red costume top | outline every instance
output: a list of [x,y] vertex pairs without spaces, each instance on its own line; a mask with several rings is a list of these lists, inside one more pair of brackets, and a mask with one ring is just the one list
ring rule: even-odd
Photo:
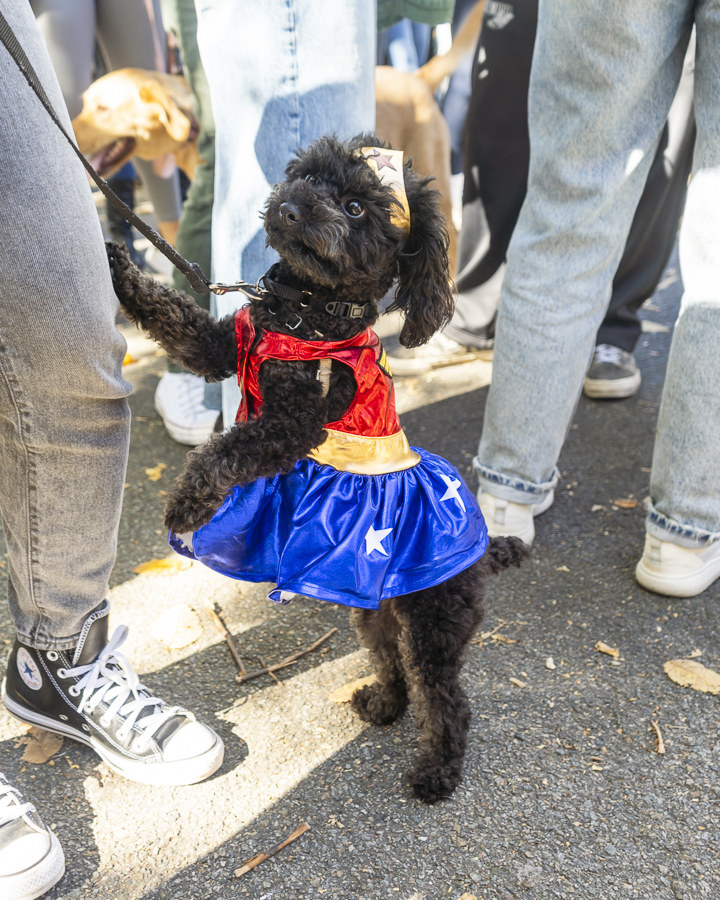
[[250,306],[244,306],[236,315],[236,333],[238,349],[238,379],[243,395],[235,421],[244,422],[261,414],[263,401],[259,383],[260,366],[268,359],[295,360],[336,360],[351,368],[358,388],[351,404],[342,419],[326,424],[327,440],[310,455],[313,459],[342,470],[370,474],[401,470],[415,465],[420,457],[409,448],[396,411],[392,378],[387,366],[385,354],[378,336],[369,328],[354,337],[341,341],[308,341],[278,332],[262,332],[258,344],[249,352],[257,333],[250,318]]

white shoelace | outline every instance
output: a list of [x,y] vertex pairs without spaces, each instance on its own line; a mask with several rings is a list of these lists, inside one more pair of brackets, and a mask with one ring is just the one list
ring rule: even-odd
[[29,813],[35,812],[35,807],[30,803],[24,801],[19,791],[13,787],[0,775],[0,827],[8,823],[24,816]]
[[614,345],[600,344],[596,346],[594,354],[594,361],[598,363],[606,363],[623,365],[623,357],[624,351]]
[[205,405],[205,381],[190,373],[179,373],[176,377],[177,388],[172,394],[172,398],[168,398],[177,413],[187,420],[194,421],[213,412],[218,413]]
[[[125,720],[117,735],[122,740],[126,739],[133,727],[137,727],[144,737],[137,749],[147,746],[160,727],[170,719],[179,714],[189,715],[179,707],[169,707],[160,699],[154,696],[140,681],[138,676],[125,656],[117,652],[117,648],[124,642],[128,632],[128,627],[123,625],[116,629],[107,645],[91,664],[58,671],[58,676],[62,678],[76,677],[80,680],[68,690],[72,696],[82,695],[78,708],[79,712],[91,712],[102,702],[109,706],[99,721],[101,726],[108,727],[116,715]],[[144,715],[138,722],[140,716],[149,707],[157,707],[158,711]]]

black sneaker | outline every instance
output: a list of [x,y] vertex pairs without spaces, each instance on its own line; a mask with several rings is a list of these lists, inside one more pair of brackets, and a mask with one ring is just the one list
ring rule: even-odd
[[158,785],[193,784],[206,778],[220,768],[225,748],[219,736],[184,709],[166,704],[142,685],[127,659],[116,651],[127,636],[127,626],[120,626],[107,641],[107,620],[109,605],[106,601],[100,609],[91,614],[84,625],[75,651],[42,651],[25,646],[16,640],[11,653],[2,690],[2,699],[8,710],[22,721],[86,743],[115,771],[134,781]]
[[62,849],[55,835],[44,825],[32,804],[25,801],[19,792],[0,773],[0,896],[5,900],[34,900],[47,892],[62,878],[65,870],[65,861]]
[[599,343],[595,348],[591,364],[584,380],[583,389],[586,396],[595,399],[623,399],[634,395],[639,389],[641,382],[641,374],[632,354],[612,345]]

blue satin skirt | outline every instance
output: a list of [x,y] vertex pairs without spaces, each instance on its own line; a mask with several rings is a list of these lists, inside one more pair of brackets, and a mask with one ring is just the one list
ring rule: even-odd
[[454,467],[442,458],[414,447],[421,459],[413,468],[381,475],[365,475],[343,472],[306,458],[298,461],[292,472],[233,488],[211,520],[191,535],[170,534],[169,542],[177,552],[199,561],[218,572],[234,578],[254,582],[272,582],[277,585],[268,595],[277,602],[287,602],[295,593],[350,606],[377,609],[382,599],[409,593],[441,583],[471,565],[485,553],[488,540],[486,527],[475,497]]

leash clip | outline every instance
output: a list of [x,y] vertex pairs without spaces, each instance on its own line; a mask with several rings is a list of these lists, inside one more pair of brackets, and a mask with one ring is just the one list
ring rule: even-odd
[[240,292],[252,299],[258,299],[261,295],[262,291],[257,284],[253,285],[241,281],[229,284],[225,283],[212,283],[208,285],[208,289],[216,295],[221,296],[231,292]]

